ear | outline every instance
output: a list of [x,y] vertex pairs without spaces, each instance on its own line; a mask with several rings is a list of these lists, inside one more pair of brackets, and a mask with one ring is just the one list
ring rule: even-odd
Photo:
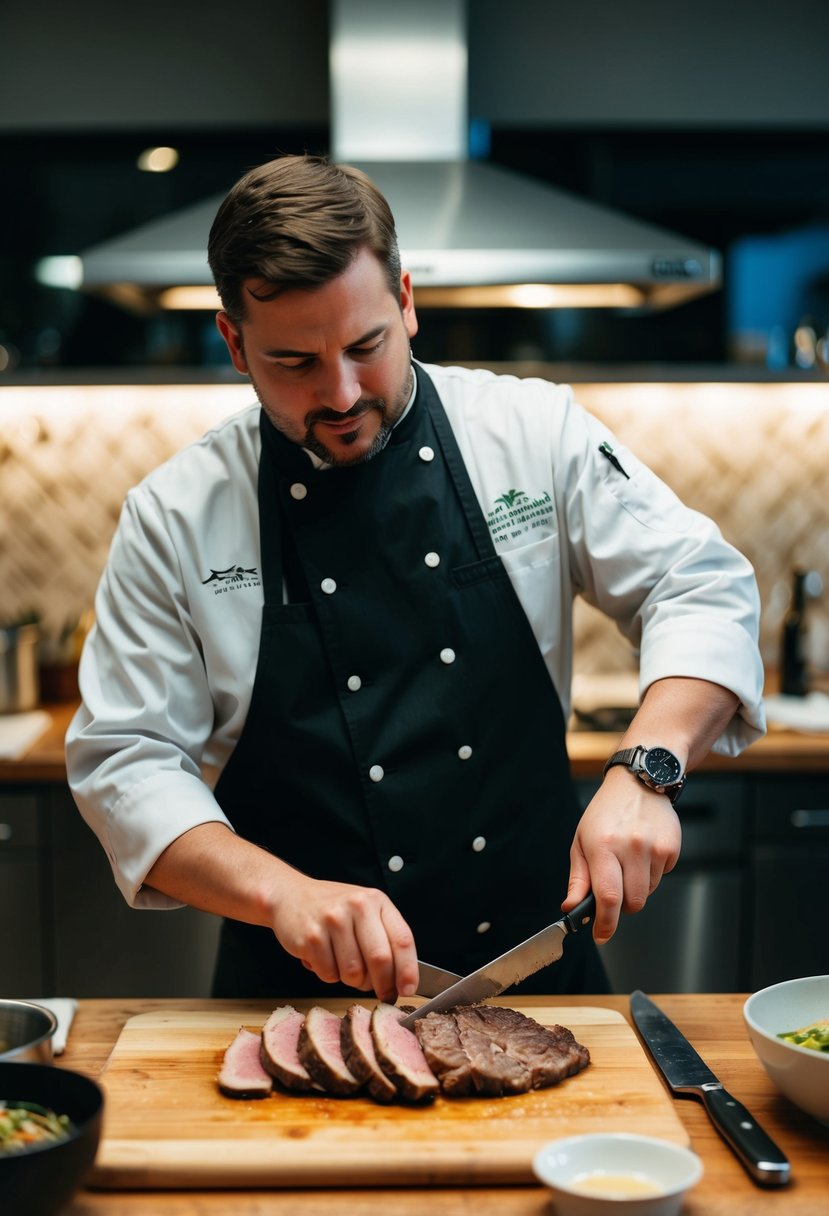
[[413,290],[410,273],[404,269],[401,273],[400,288],[400,304],[407,335],[411,338],[415,336],[418,330],[418,324],[415,310]]
[[216,324],[227,346],[234,368],[243,375],[248,375],[248,369],[244,354],[244,349],[241,331],[230,319],[225,312],[219,312],[216,316]]

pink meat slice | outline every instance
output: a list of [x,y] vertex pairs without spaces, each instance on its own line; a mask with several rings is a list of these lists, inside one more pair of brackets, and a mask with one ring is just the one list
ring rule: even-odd
[[272,1090],[272,1079],[262,1066],[260,1059],[261,1035],[250,1031],[242,1027],[224,1053],[223,1062],[217,1080],[222,1093],[235,1098],[255,1098],[267,1096]]
[[341,1042],[341,1020],[339,1016],[318,1005],[308,1011],[299,1034],[298,1050],[299,1058],[315,1082],[331,1095],[347,1096],[356,1092],[362,1084],[348,1068],[343,1057]]
[[315,1085],[311,1076],[299,1058],[298,1049],[299,1036],[304,1020],[304,1015],[291,1006],[287,1005],[274,1009],[262,1028],[260,1056],[263,1067],[270,1075],[287,1088],[302,1091],[310,1089]]
[[371,1097],[378,1102],[385,1103],[394,1101],[398,1094],[397,1087],[383,1071],[377,1059],[371,1033],[371,1011],[365,1006],[355,1003],[347,1010],[341,1025],[341,1036],[344,1059],[351,1072],[366,1086]]
[[439,1083],[430,1068],[414,1033],[400,1023],[405,1013],[394,1006],[382,1003],[373,1008],[371,1019],[371,1033],[376,1055],[381,1067],[394,1083],[402,1097],[410,1101],[427,1101],[433,1099],[439,1091]]

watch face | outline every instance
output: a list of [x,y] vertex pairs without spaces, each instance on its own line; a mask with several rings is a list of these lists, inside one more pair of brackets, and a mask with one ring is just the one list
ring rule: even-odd
[[681,765],[678,759],[667,749],[660,747],[655,747],[646,752],[644,758],[644,768],[648,775],[658,786],[670,786],[678,782],[681,775]]

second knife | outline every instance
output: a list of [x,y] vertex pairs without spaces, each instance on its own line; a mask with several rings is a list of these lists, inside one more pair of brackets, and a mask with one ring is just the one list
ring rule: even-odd
[[714,1125],[756,1182],[771,1186],[781,1186],[790,1180],[790,1163],[781,1150],[756,1122],[748,1110],[726,1091],[715,1075],[670,1019],[642,991],[633,991],[630,1000],[631,1015],[654,1060],[671,1089],[676,1093],[693,1095],[701,1098]]

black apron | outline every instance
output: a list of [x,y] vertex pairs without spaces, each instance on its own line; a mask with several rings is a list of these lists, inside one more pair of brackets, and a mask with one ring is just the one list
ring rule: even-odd
[[[418,367],[415,401],[381,453],[363,465],[316,470],[304,450],[284,439],[262,413],[259,500],[264,607],[257,667],[247,723],[214,793],[236,831],[312,877],[380,888],[391,898],[413,930],[420,959],[465,974],[557,919],[568,881],[570,848],[579,813],[570,775],[561,705],[524,612],[495,548],[440,399],[427,375]],[[214,996],[263,997],[354,995],[354,990],[322,982],[283,950],[270,929],[224,921],[213,989]],[[563,959],[514,991],[607,992],[607,979],[588,933],[569,940]]]

